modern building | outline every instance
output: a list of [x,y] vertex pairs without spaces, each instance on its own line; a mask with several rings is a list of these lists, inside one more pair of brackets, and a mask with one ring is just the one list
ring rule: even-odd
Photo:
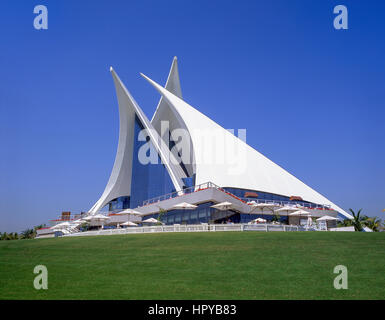
[[[119,108],[120,124],[119,139],[116,157],[110,177],[102,195],[88,212],[95,214],[106,208],[110,212],[131,208],[141,212],[144,217],[157,217],[161,211],[163,223],[170,224],[207,222],[218,223],[230,220],[234,222],[247,222],[260,216],[272,217],[275,213],[262,207],[254,211],[250,210],[250,200],[254,203],[267,203],[272,202],[282,206],[295,205],[311,210],[313,216],[320,217],[325,214],[342,218],[352,218],[349,214],[323,196],[251,147],[240,137],[222,127],[183,100],[178,70],[177,58],[174,58],[167,81],[164,87],[142,74],[149,84],[159,92],[160,100],[151,121],[146,116],[113,69],[111,71],[116,90]],[[225,201],[232,202],[232,207],[228,210],[217,210],[211,206]],[[181,201],[198,206],[191,210],[172,208]],[[281,211],[281,221],[288,220],[289,212]]]

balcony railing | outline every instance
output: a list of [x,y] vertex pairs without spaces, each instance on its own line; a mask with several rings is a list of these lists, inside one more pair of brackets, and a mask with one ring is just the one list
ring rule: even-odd
[[202,184],[186,188],[182,190],[152,198],[147,200],[143,201],[143,206],[149,205],[180,196],[203,190],[210,188],[216,188],[216,189],[226,193],[236,199],[245,203],[252,201],[254,201],[257,203],[271,203],[278,204],[282,206],[289,205],[294,206],[292,205],[297,205],[308,208],[313,209],[330,210],[330,205],[319,204],[315,204],[302,201],[290,201],[259,199],[253,199],[241,197],[238,197],[230,192],[220,187],[212,182],[208,182]]
[[173,198],[174,198],[187,194],[188,194],[210,188],[222,189],[220,187],[215,184],[211,182],[206,182],[208,183],[202,183],[202,184],[186,188],[182,190],[170,193],[156,197],[143,201],[143,206],[149,205],[155,203]]

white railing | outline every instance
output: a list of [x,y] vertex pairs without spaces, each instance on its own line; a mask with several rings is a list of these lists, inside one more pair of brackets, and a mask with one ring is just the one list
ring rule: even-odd
[[215,184],[211,182],[207,182],[199,185],[194,186],[186,188],[182,190],[167,194],[159,196],[143,201],[143,205],[141,206],[144,206],[173,198],[187,194],[202,190],[209,188],[213,188],[220,189],[220,187]]
[[285,232],[288,231],[316,231],[316,229],[302,226],[279,225],[267,224],[214,224],[210,225],[206,224],[188,225],[179,225],[174,225],[157,226],[135,227],[129,227],[121,229],[111,229],[91,231],[82,232],[64,235],[67,236],[88,236],[105,235],[128,234],[152,233],[173,232],[209,232],[232,231],[264,231],[262,232],[277,231]]
[[[186,188],[182,190],[145,200],[142,205],[143,206],[149,205],[155,203],[173,198],[187,194],[202,190],[209,188],[214,188],[224,192],[246,203],[252,199],[243,197],[238,197],[233,194],[224,188],[219,187],[219,186],[212,182],[207,182],[199,185],[194,186]],[[254,199],[252,200],[258,203],[272,203],[277,204],[282,206],[289,205],[299,205],[303,207],[323,209],[330,210],[332,206],[324,204],[315,204],[302,201],[266,200],[268,199]]]

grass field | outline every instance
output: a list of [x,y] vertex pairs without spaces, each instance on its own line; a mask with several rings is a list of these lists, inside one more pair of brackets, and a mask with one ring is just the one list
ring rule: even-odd
[[[213,232],[209,233],[183,233],[127,235],[8,241],[0,241],[0,299],[385,299],[385,233],[321,232]],[[34,267],[41,264],[48,268],[48,290],[37,290],[33,288]],[[332,281],[337,275],[333,273],[334,266],[342,264],[348,268],[348,290],[335,290]]]

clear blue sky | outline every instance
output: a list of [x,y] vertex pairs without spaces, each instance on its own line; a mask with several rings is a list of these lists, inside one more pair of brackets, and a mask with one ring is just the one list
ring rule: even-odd
[[[364,213],[384,218],[385,198],[385,127],[385,1],[292,1],[197,1],[74,1],[2,0],[0,26],[1,45],[0,56],[1,76],[0,97],[0,231],[19,231],[57,217],[64,209],[74,212],[87,211],[99,197],[105,186],[113,164],[118,138],[118,107],[108,66],[113,66],[149,118],[153,114],[160,95],[138,74],[143,72],[159,83],[165,82],[173,56],[178,56],[183,94],[186,101],[226,128],[247,128],[247,142],[256,149],[343,208],[364,209]],[[339,4],[347,5],[349,15],[349,30],[333,29],[333,7]],[[33,25],[33,7],[41,3],[48,7],[48,30],[34,30]]]

